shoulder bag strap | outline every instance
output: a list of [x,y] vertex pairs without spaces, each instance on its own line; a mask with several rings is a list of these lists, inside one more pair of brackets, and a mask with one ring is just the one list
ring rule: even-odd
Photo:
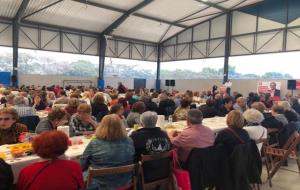
[[232,135],[233,133],[233,137],[234,135],[240,142],[244,144],[245,142],[245,141],[241,139],[239,135],[232,129],[229,127],[228,126],[227,131],[229,131]]
[[35,180],[41,173],[43,171],[52,163],[52,161],[48,161],[45,165],[38,170],[36,174],[31,177],[29,181],[26,185],[24,189],[27,190],[31,189],[30,188],[30,187]]

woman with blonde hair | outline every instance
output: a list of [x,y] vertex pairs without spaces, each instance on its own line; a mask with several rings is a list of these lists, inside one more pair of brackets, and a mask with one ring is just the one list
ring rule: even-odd
[[[135,151],[134,147],[133,142],[127,135],[125,129],[122,124],[121,120],[117,114],[111,114],[104,117],[95,132],[96,138],[89,143],[84,152],[80,160],[81,166],[83,170],[87,172],[89,167],[98,168],[104,168],[121,166],[125,165],[132,164],[134,160],[134,155]],[[131,183],[131,174],[123,174],[121,175],[117,175],[102,177],[94,177],[92,183],[94,184],[98,184],[101,190],[114,190],[119,187],[124,186]]]
[[241,112],[236,110],[232,110],[234,111],[229,112],[226,122],[228,127],[225,129],[219,132],[215,140],[215,145],[218,144],[224,144],[227,149],[228,153],[231,154],[235,146],[240,144],[244,144],[250,142],[250,138],[249,135],[246,130],[243,129],[243,128],[245,124],[245,120]]

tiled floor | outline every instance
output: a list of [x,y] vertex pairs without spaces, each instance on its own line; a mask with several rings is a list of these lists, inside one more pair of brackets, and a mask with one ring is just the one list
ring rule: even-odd
[[[289,166],[287,167],[282,167],[273,178],[272,181],[273,186],[274,187],[270,188],[268,182],[266,181],[267,177],[266,171],[264,168],[262,177],[263,183],[261,190],[300,190],[300,175],[298,172],[298,170],[296,162],[294,160],[290,160],[292,161],[289,161]],[[295,172],[285,170],[285,169],[292,170]]]

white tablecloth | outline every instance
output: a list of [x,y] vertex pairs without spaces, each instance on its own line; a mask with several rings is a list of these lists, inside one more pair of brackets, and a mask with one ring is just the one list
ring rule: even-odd
[[[36,155],[29,155],[31,156],[27,156],[19,158],[13,158],[9,156],[5,159],[6,162],[11,165],[14,175],[14,183],[16,183],[18,179],[19,174],[22,168],[31,164],[32,163],[37,162],[42,160],[41,158]],[[80,156],[84,153],[83,152],[90,141],[91,140],[84,138],[86,137],[72,137],[71,140],[74,141],[74,139],[81,139],[83,143],[84,144],[77,145],[73,145],[69,147],[64,156],[66,159],[75,160],[79,160]],[[203,125],[210,128],[211,129],[216,133],[223,129],[227,127],[226,122],[226,118],[224,117],[216,117],[212,118],[208,118],[203,120]],[[186,121],[181,121],[177,122],[173,122],[172,124],[173,126],[177,126],[175,130],[183,130],[186,126],[187,125]],[[0,146],[0,153],[6,153],[9,155],[10,149],[8,147],[11,145],[4,145]],[[169,124],[170,123],[165,122],[165,126]]]
[[[207,118],[203,119],[202,124],[207,127],[214,131],[216,133],[226,128],[227,127],[226,122],[226,117],[214,117],[212,118]],[[171,125],[175,127],[175,130],[179,130],[180,131],[184,129],[187,125],[187,122],[185,121],[172,122],[171,124],[166,121],[165,124],[165,126]]]
[[[5,153],[9,156],[4,160],[10,165],[11,165],[14,176],[14,183],[16,183],[17,182],[20,171],[26,166],[30,165],[32,163],[37,162],[42,160],[41,158],[36,155],[25,156],[23,157],[18,158],[14,158],[10,155],[10,151],[9,146],[12,146],[10,145],[4,145],[0,146],[0,153]],[[79,160],[80,156],[84,153],[83,152],[90,141],[91,140],[84,138],[86,137],[72,137],[71,139],[77,138],[82,140],[83,144],[69,146],[68,150],[65,153],[64,157],[65,159],[74,160]]]

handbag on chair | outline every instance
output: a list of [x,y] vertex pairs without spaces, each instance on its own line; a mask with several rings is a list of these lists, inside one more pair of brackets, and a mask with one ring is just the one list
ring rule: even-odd
[[191,190],[191,183],[190,178],[189,171],[182,169],[178,160],[177,151],[175,148],[172,152],[173,158],[173,173],[176,179],[177,185],[179,190]]

